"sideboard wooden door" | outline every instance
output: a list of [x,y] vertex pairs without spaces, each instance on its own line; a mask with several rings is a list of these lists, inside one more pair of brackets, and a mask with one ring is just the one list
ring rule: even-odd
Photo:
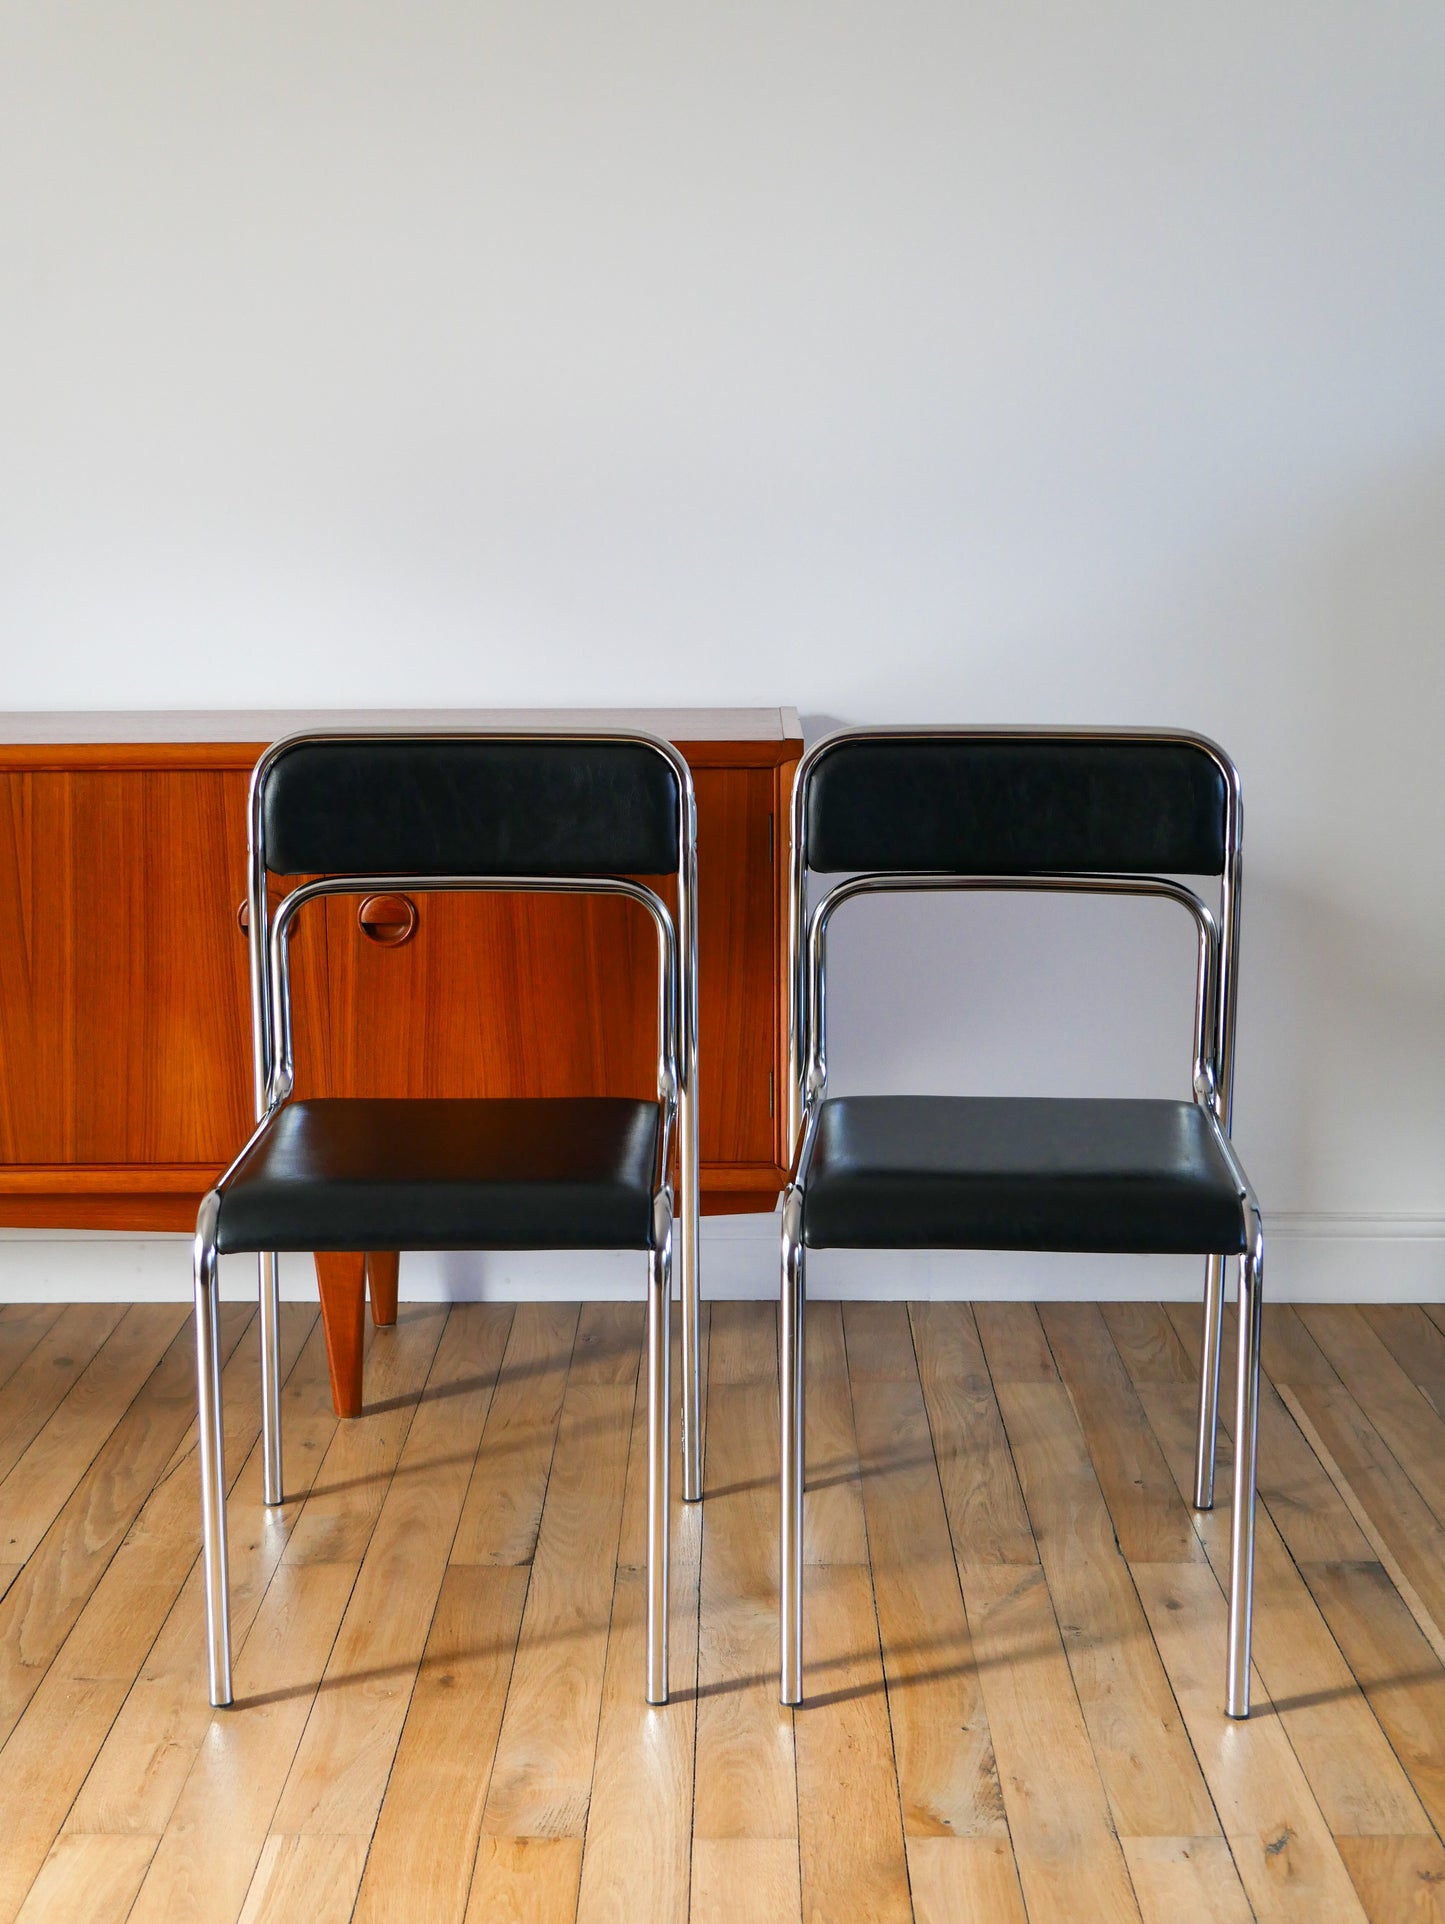
[[223,1162],[247,1130],[250,1114],[248,1083],[235,1072],[250,1050],[245,945],[236,926],[236,834],[244,835],[246,776],[182,768],[163,771],[68,770],[0,773],[0,1158],[13,1165],[114,1171],[192,1165],[197,1173]]
[[[0,743],[0,1224],[167,1230],[191,1228],[200,1196],[250,1132],[252,1111],[246,943],[235,918],[245,890],[245,792],[260,742]],[[292,957],[300,1093],[638,1093],[655,1089],[655,940],[648,920],[628,903],[560,898],[420,897],[415,934],[396,948],[362,933],[354,900],[335,899],[302,911]],[[694,773],[699,815],[700,1123],[704,1210],[771,1207],[785,1173],[781,1115],[787,795],[800,742],[775,738],[680,742]]]

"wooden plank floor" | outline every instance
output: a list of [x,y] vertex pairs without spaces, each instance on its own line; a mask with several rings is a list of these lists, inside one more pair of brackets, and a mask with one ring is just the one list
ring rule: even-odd
[[1221,1714],[1229,1512],[1189,1509],[1198,1312],[1178,1305],[810,1305],[806,1708],[777,1704],[776,1320],[770,1304],[715,1304],[705,1322],[707,1503],[674,1511],[671,1706],[642,1704],[646,1450],[638,1305],[404,1307],[397,1327],[369,1336],[366,1416],[335,1422],[316,1312],[283,1310],[288,1504],[261,1506],[255,1318],[231,1306],[222,1318],[238,1705],[214,1716],[205,1703],[189,1327],[174,1308],[0,1308],[0,1922],[486,1920],[906,1921],[946,1924],[1445,1922],[1445,1316],[1414,1307],[1268,1309],[1261,1430],[1255,1718],[1232,1725]]

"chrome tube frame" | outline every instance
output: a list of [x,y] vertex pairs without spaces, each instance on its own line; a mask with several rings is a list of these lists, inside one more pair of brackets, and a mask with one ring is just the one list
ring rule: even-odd
[[[221,1708],[232,1701],[224,1474],[222,1462],[216,1228],[224,1188],[294,1090],[287,932],[302,906],[327,895],[426,892],[560,893],[621,896],[644,907],[653,919],[659,940],[658,1095],[664,1113],[654,1170],[654,1239],[666,1223],[666,1248],[649,1252],[649,1398],[661,1387],[662,1404],[649,1403],[649,1579],[648,1702],[667,1700],[666,1617],[670,1409],[670,1305],[673,1223],[678,1222],[682,1258],[684,1495],[701,1496],[699,1341],[696,893],[696,815],[690,770],[674,746],[650,735],[623,731],[468,731],[428,733],[427,740],[625,742],[650,747],[671,765],[679,788],[677,919],[654,889],[622,877],[381,874],[330,877],[294,888],[270,911],[262,809],[266,775],[282,753],[303,743],[417,738],[415,730],[306,732],[283,738],[266,751],[253,770],[249,801],[248,895],[255,1129],[200,1208],[194,1250],[203,1542],[211,1704]],[[275,1253],[259,1256],[264,1501],[282,1501],[278,1301]],[[670,1172],[675,1131],[679,1138],[680,1193],[674,1202]]]
[[[1243,807],[1240,777],[1231,759],[1209,738],[1185,731],[960,728],[931,730],[889,729],[838,731],[815,744],[800,763],[794,783],[789,901],[791,984],[789,1019],[790,1069],[788,1098],[790,1139],[796,1147],[806,1106],[804,940],[807,918],[807,810],[810,774],[820,759],[842,743],[917,737],[961,741],[1040,741],[1081,742],[1109,740],[1190,747],[1208,756],[1217,766],[1225,787],[1225,831],[1218,913],[1220,940],[1214,992],[1213,1087],[1211,1106],[1225,1136],[1231,1133],[1242,888]],[[1224,1290],[1222,1258],[1207,1258],[1202,1313],[1201,1369],[1197,1413],[1194,1503],[1199,1510],[1213,1507]]]
[[647,1609],[646,1618],[647,1656],[646,1701],[661,1706],[668,1701],[668,1615],[669,1581],[668,1532],[670,1481],[670,1324],[673,1221],[668,1191],[661,1189],[654,1200],[653,1246],[650,1252],[647,1325],[648,1439],[647,1517],[648,1521]]
[[1231,1520],[1231,1567],[1228,1635],[1227,1714],[1233,1718],[1246,1719],[1250,1712],[1254,1550],[1260,1365],[1261,1361],[1264,1251],[1262,1219],[1251,1195],[1246,1206],[1247,1251],[1240,1259],[1234,1467]]
[[[269,1070],[270,983],[267,952],[269,902],[258,779],[274,755],[274,747],[263,756],[252,776],[248,806],[248,954],[252,1011],[253,1111],[258,1124],[266,1117]],[[263,1463],[263,1502],[268,1506],[279,1506],[284,1500],[283,1444],[280,1405],[278,1258],[275,1252],[260,1252],[257,1259],[260,1353],[261,1439]]]
[[[379,873],[325,878],[296,887],[276,906],[268,942],[269,1071],[264,1112],[249,1140],[205,1200],[196,1238],[198,1378],[203,1427],[208,1404],[219,1420],[221,1390],[214,1327],[215,1228],[221,1200],[228,1182],[292,1095],[295,1079],[287,931],[302,907],[326,897],[416,892],[560,893],[619,896],[644,906],[654,921],[659,943],[658,1096],[663,1115],[653,1175],[655,1225],[666,1221],[668,1248],[660,1261],[656,1249],[649,1253],[649,1395],[660,1381],[651,1359],[656,1330],[666,1335],[670,1302],[672,1197],[669,1167],[679,1106],[681,1013],[684,1003],[678,939],[670,911],[657,893],[643,885],[623,878],[507,877]],[[219,1707],[230,1702],[224,1492],[202,1449],[203,1533],[206,1548],[208,1625],[212,1663],[212,1702]],[[648,1623],[666,1637],[667,1444],[670,1410],[666,1398],[660,1410],[649,1408],[650,1464],[656,1427],[660,1426],[662,1470],[660,1508],[650,1508],[649,1558],[659,1555],[663,1569],[650,1568],[650,1592],[660,1581],[665,1608]],[[650,1693],[666,1686],[666,1652],[649,1643],[648,1702],[666,1701]],[[207,1372],[201,1336],[203,1315],[208,1319],[215,1367]],[[658,1309],[655,1293],[659,1277],[668,1286],[669,1302]],[[660,1382],[667,1389],[668,1357],[664,1353]],[[649,1468],[650,1496],[658,1486]],[[213,1279],[203,1291],[202,1273]]]
[[[905,728],[840,729],[819,740],[806,752],[796,771],[793,790],[789,891],[790,1006],[788,1013],[789,1053],[789,1136],[795,1147],[803,1124],[805,1060],[804,935],[808,920],[807,883],[808,799],[811,773],[820,760],[840,746],[855,742],[919,739],[982,742],[1087,742],[1108,741],[1174,745],[1196,749],[1216,764],[1226,789],[1225,845],[1218,918],[1221,935],[1218,976],[1214,994],[1216,1087],[1215,1108],[1227,1136],[1231,1126],[1241,885],[1242,793],[1238,770],[1221,748],[1207,737],[1187,731],[1149,729]],[[1032,878],[1020,877],[1014,885],[1027,888]]]
[[1231,1561],[1227,1656],[1226,1714],[1242,1720],[1250,1715],[1251,1657],[1259,1396],[1261,1358],[1264,1256],[1263,1221],[1258,1201],[1223,1126],[1215,1119],[1216,1139],[1231,1169],[1239,1194],[1244,1230],[1244,1250],[1239,1259],[1239,1290],[1233,1486],[1231,1520]]
[[333,876],[297,886],[278,904],[273,918],[268,961],[271,980],[271,1032],[268,1040],[269,1082],[265,1109],[268,1115],[290,1098],[295,1084],[287,930],[296,916],[309,902],[329,896],[395,893],[458,893],[579,894],[622,897],[643,907],[652,916],[659,938],[659,1029],[658,1098],[666,1106],[669,1128],[676,1114],[681,1083],[680,1010],[682,1001],[678,938],[672,915],[660,897],[646,885],[618,877],[581,878],[538,876],[436,875],[401,873]]
[[[590,744],[609,741],[643,747],[659,755],[673,771],[678,797],[677,933],[681,964],[677,1102],[679,1180],[675,1215],[682,1297],[682,1448],[684,1500],[697,1501],[702,1496],[702,1446],[700,1360],[700,1165],[697,1084],[698,1024],[696,813],[694,786],[687,762],[673,744],[646,731],[593,729],[420,730],[427,741]],[[299,745],[417,739],[420,731],[404,729],[304,730],[279,739],[264,752],[251,775],[248,808],[248,871],[249,953],[252,1006],[254,1112],[258,1120],[265,1114],[272,1066],[270,1056],[274,999],[263,807],[266,779],[277,760]],[[275,1346],[267,1337],[275,1325],[277,1293],[275,1257],[261,1257],[259,1283],[262,1308],[262,1413],[276,1412],[265,1437],[266,1501],[281,1501],[281,1443]]]
[[206,1613],[209,1694],[212,1705],[222,1707],[232,1702],[231,1659],[228,1596],[228,1551],[225,1518],[226,1497],[220,1365],[218,1264],[215,1244],[220,1195],[218,1188],[203,1197],[193,1246],[198,1398],[198,1448],[202,1499],[204,1592]]
[[1220,929],[1215,915],[1192,890],[1168,877],[1101,874],[1059,874],[954,876],[926,871],[862,873],[834,886],[815,907],[808,919],[804,955],[804,1112],[821,1102],[826,1088],[826,935],[835,912],[845,903],[866,894],[933,892],[990,893],[1055,893],[1117,895],[1165,899],[1185,908],[1196,924],[1198,943],[1194,1044],[1191,1084],[1197,1102],[1214,1114],[1215,986],[1219,975]]
[[794,1706],[802,1703],[803,1595],[803,1515],[806,1471],[805,1390],[805,1252],[802,1234],[802,1191],[791,1183],[784,1197],[782,1212],[782,1279],[779,1326],[781,1512],[780,1579],[781,1703]]
[[[802,1188],[826,1091],[826,937],[833,914],[845,902],[865,894],[920,891],[1077,893],[1147,896],[1174,901],[1193,916],[1198,934],[1192,1087],[1195,1103],[1205,1112],[1238,1185],[1247,1254],[1241,1258],[1227,1701],[1230,1716],[1248,1717],[1264,1229],[1258,1204],[1230,1143],[1241,897],[1242,798],[1238,771],[1221,749],[1203,736],[1167,731],[900,729],[841,731],[815,744],[799,765],[794,785],[789,903],[789,1125],[794,1158],[783,1202],[780,1361],[782,1492],[780,1619],[782,1702],[802,1702],[802,1513],[804,1484]],[[899,739],[1168,742],[1197,749],[1214,760],[1225,783],[1226,817],[1218,912],[1173,877],[1105,873],[968,876],[928,871],[862,873],[836,884],[810,910],[807,860],[809,776],[819,759],[842,742]],[[1207,1258],[1195,1476],[1195,1507],[1212,1506],[1223,1310],[1223,1257]]]
[[[1227,761],[1227,790],[1225,865],[1221,880],[1222,947],[1217,998],[1216,1081],[1212,1107],[1224,1137],[1231,1135],[1237,995],[1235,991],[1238,963],[1242,873],[1242,800],[1238,773]],[[1198,1394],[1194,1503],[1200,1511],[1213,1508],[1219,1384],[1222,1349],[1224,1293],[1224,1258],[1213,1255],[1207,1259],[1202,1313],[1200,1389]]]
[[682,857],[678,882],[678,938],[682,956],[679,1061],[679,1215],[677,1219],[681,1292],[682,1387],[681,1398],[681,1447],[684,1502],[700,1501],[703,1494],[700,1315],[700,1181],[699,1114],[695,1072],[698,1048],[697,898],[695,799],[690,774],[681,756],[671,752],[683,795]]

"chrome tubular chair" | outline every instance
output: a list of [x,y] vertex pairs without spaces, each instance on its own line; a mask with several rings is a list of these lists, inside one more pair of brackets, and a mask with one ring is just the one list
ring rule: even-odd
[[[671,1252],[676,1220],[682,1269],[684,1495],[699,1497],[696,1052],[695,811],[690,771],[674,747],[644,733],[297,734],[273,744],[257,765],[251,784],[249,911],[257,1128],[200,1207],[194,1249],[203,1546],[211,1703],[232,1701],[217,1292],[219,1254],[259,1253],[264,1501],[282,1501],[276,1252],[362,1249],[631,1248],[648,1254],[648,1561],[647,1701],[666,1702]],[[295,1101],[287,935],[301,908],[326,896],[406,890],[608,894],[638,903],[653,917],[659,946],[659,1053],[656,1102],[607,1097]],[[267,874],[323,876],[294,887],[269,911]],[[630,876],[673,876],[677,918],[656,891]],[[676,1209],[670,1175],[675,1134],[681,1171]]]
[[[842,732],[816,745],[800,764],[795,784],[791,887],[791,1117],[795,1156],[783,1203],[781,1314],[781,1696],[786,1704],[802,1702],[802,1512],[804,1492],[804,1267],[807,1248],[982,1248],[1207,1255],[1195,1491],[1196,1507],[1212,1507],[1225,1257],[1240,1258],[1240,1303],[1226,1705],[1231,1717],[1248,1716],[1263,1237],[1259,1206],[1229,1139],[1239,919],[1241,806],[1237,771],[1213,743],[1185,734],[938,730]],[[826,940],[835,911],[860,895],[909,890],[1052,891],[1163,897],[1189,912],[1199,936],[1191,1101],[903,1097],[826,1098]],[[1218,908],[1210,908],[1179,876],[1218,878]],[[808,872],[845,876],[809,908]]]

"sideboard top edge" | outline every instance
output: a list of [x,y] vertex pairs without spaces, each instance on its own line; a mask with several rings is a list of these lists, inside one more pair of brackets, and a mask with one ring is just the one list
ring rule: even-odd
[[800,735],[796,710],[780,707],[686,709],[638,708],[219,710],[197,711],[0,711],[0,754],[7,748],[238,744],[266,743],[298,730],[357,727],[398,728],[557,728],[640,729],[673,741],[782,742]]

